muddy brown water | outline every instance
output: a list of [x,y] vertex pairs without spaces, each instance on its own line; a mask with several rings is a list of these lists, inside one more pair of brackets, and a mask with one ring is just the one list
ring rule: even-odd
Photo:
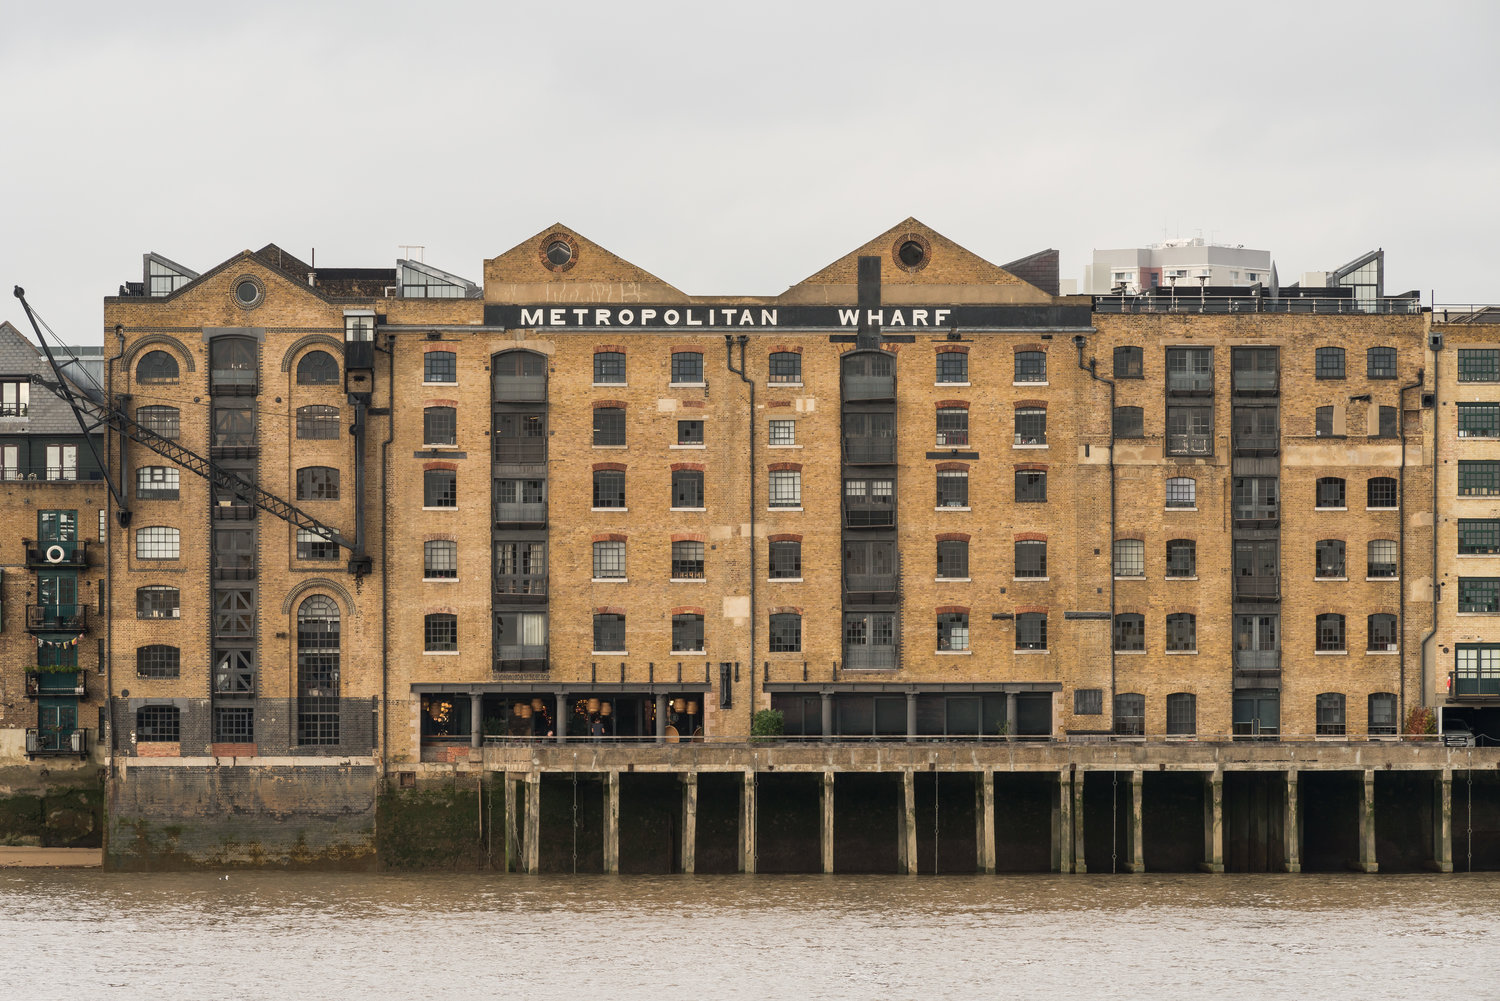
[[95,871],[0,870],[0,981],[8,998],[104,997],[277,999],[522,999],[1111,998],[1346,998],[1500,998],[1500,874],[1384,876],[1342,875],[894,877],[878,876],[568,877],[229,873],[114,874]]

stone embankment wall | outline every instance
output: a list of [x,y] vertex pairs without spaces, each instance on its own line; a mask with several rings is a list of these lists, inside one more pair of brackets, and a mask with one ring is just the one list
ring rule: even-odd
[[58,761],[39,767],[28,763],[0,764],[0,845],[14,846],[98,848],[103,844],[105,787],[104,770],[97,762]]

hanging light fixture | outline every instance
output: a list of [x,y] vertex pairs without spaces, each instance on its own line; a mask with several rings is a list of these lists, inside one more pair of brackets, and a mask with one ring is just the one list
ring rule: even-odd
[[601,704],[600,700],[596,697],[590,697],[586,703],[587,712],[591,715],[596,714],[600,712]]
[[699,702],[690,700],[686,704],[686,711],[688,715],[695,716],[699,714]]
[[686,705],[686,701],[681,697],[677,697],[672,702],[672,708],[674,712],[681,713],[685,711]]
[[599,712],[601,716],[607,717],[612,714],[612,703],[605,701],[607,702],[601,702]]

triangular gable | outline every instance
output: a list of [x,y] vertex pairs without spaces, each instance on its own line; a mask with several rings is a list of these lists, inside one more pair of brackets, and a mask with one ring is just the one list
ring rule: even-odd
[[[655,302],[685,301],[689,298],[679,290],[657,277],[560,224],[555,224],[484,263],[485,299],[494,302],[572,301],[606,302],[617,301]],[[548,258],[548,248],[561,243],[567,250],[567,260]],[[556,289],[560,285],[572,286],[559,296]]]
[[[881,257],[882,285],[1013,286],[1042,295],[1042,291],[970,251],[917,220],[910,217],[794,286],[793,290],[806,286],[833,285],[857,285],[858,259],[863,256]],[[910,241],[922,250],[922,259],[913,266],[900,259],[901,248]]]

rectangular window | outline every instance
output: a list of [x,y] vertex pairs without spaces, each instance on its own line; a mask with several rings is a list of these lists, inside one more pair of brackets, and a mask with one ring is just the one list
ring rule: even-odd
[[1045,351],[1017,351],[1015,355],[1015,370],[1014,381],[1018,383],[1047,383],[1046,356]]
[[1167,392],[1172,393],[1207,393],[1213,391],[1213,348],[1168,348],[1166,352],[1166,364],[1168,379]]
[[938,630],[937,651],[964,651],[969,649],[969,626],[967,613],[944,613],[937,616],[937,624]]
[[1500,519],[1458,519],[1457,545],[1459,555],[1500,555]]
[[456,470],[425,470],[424,475],[424,507],[457,507]]
[[965,579],[969,577],[969,542],[964,540],[947,540],[937,542],[936,557],[936,577],[943,579]]
[[178,559],[180,554],[180,538],[179,529],[160,526],[153,526],[136,529],[137,557],[141,559]]
[[1367,349],[1367,378],[1372,379],[1395,379],[1397,375],[1397,353],[1395,347],[1378,346]]
[[1500,496],[1500,461],[1488,460],[1458,460],[1458,496]]
[[1323,693],[1316,696],[1316,736],[1342,736],[1346,734],[1345,719],[1345,699],[1341,693]]
[[137,649],[137,675],[142,678],[165,679],[180,677],[180,651],[177,647],[165,645],[148,645]]
[[769,355],[768,366],[768,381],[773,384],[800,384],[802,380],[801,369],[801,354],[794,352],[774,352]]
[[965,384],[969,382],[968,369],[968,355],[964,352],[942,352],[936,355],[936,383],[954,383]]
[[705,507],[704,482],[704,472],[700,470],[674,470],[672,474],[672,488],[671,507],[675,509],[699,509]]
[[423,379],[424,383],[445,383],[449,384],[457,382],[457,370],[456,353],[448,351],[429,351],[424,356],[424,370]]
[[1500,578],[1485,578],[1459,577],[1458,611],[1468,613],[1500,613]]
[[788,419],[771,419],[769,423],[769,443],[774,446],[790,446],[796,444],[796,421]]
[[770,616],[769,647],[771,652],[801,652],[801,615],[794,613],[778,613]]
[[51,481],[73,481],[77,479],[77,445],[47,445],[46,450],[46,478]]
[[1316,482],[1315,507],[1319,509],[1336,509],[1346,507],[1345,481],[1341,478],[1333,477],[1323,477]]
[[592,507],[602,509],[622,509],[626,507],[625,483],[625,472],[621,470],[596,470],[593,475],[593,494]]
[[1456,696],[1500,696],[1500,644],[1457,644],[1456,649],[1455,671],[1452,694]]
[[138,424],[143,428],[161,437],[174,440],[180,438],[180,412],[177,408],[168,406],[149,406],[137,408],[135,418]]
[[1114,650],[1119,651],[1144,651],[1144,615],[1132,613],[1116,614],[1114,621]]
[[671,576],[673,580],[700,580],[705,578],[704,542],[689,540],[672,542],[671,555]]
[[1315,436],[1320,438],[1325,437],[1332,437],[1334,433],[1334,408],[1329,406],[1315,408]]
[[769,506],[773,508],[801,507],[801,475],[799,471],[773,470],[769,476]]
[[296,438],[306,440],[337,440],[339,436],[339,412],[337,407],[316,405],[297,408],[296,414]]
[[936,410],[936,447],[963,447],[969,445],[969,413],[967,408],[949,407]]
[[1166,714],[1167,734],[1183,736],[1196,734],[1196,696],[1189,693],[1176,693],[1167,695],[1166,706]]
[[1315,354],[1315,378],[1320,379],[1345,379],[1345,352],[1342,347],[1317,347]]
[[0,417],[27,417],[29,408],[29,380],[8,378],[0,381]]
[[1179,613],[1166,616],[1166,650],[1173,652],[1193,652],[1197,651],[1196,636],[1196,616],[1189,613]]
[[969,503],[968,485],[968,471],[950,470],[939,470],[936,475],[936,506],[942,508],[960,508],[967,507]]
[[1233,348],[1233,388],[1236,393],[1275,391],[1278,387],[1278,348]]
[[1114,409],[1113,416],[1113,435],[1117,438],[1139,438],[1144,437],[1144,421],[1142,408],[1133,406],[1119,406]]
[[1144,541],[1136,539],[1115,540],[1113,548],[1113,571],[1115,577],[1144,577]]
[[1015,543],[1015,576],[1019,578],[1045,578],[1047,574],[1046,541],[1023,540]]
[[1121,735],[1133,735],[1138,736],[1144,734],[1144,695],[1136,693],[1120,693],[1114,697],[1114,733]]
[[1458,382],[1500,382],[1500,349],[1459,349],[1457,354]]
[[1074,714],[1079,715],[1102,715],[1102,705],[1103,693],[1102,689],[1074,689],[1075,701]]
[[1042,408],[1020,408],[1015,411],[1015,444],[1023,446],[1037,446],[1046,444],[1046,410]]
[[457,617],[451,614],[435,613],[426,616],[424,626],[424,650],[428,652],[455,652],[457,648]]
[[1046,651],[1048,642],[1047,629],[1047,617],[1045,613],[1029,612],[1016,615],[1016,650],[1035,650]]
[[1232,481],[1234,518],[1240,521],[1256,521],[1277,520],[1279,511],[1278,498],[1279,480],[1275,477],[1237,477]]
[[1194,577],[1196,573],[1196,546],[1193,540],[1179,540],[1169,540],[1166,549],[1166,577]]
[[601,613],[594,616],[594,631],[593,650],[600,652],[625,652],[625,616],[621,614]]
[[1047,474],[1045,470],[1016,470],[1015,475],[1015,501],[1019,503],[1036,503],[1047,502]]
[[593,543],[593,577],[600,580],[615,579],[624,579],[626,575],[626,545],[624,541],[599,541]]
[[299,468],[296,473],[296,496],[298,500],[339,500],[339,470],[332,467],[315,466]]
[[1500,402],[1461,402],[1456,404],[1457,410],[1458,436],[1462,438],[1491,438],[1500,437]]
[[1345,545],[1343,540],[1318,540],[1315,549],[1316,563],[1315,574],[1316,578],[1342,578],[1346,576],[1345,555]]
[[593,426],[593,446],[622,446],[626,444],[625,412],[622,408],[601,408],[594,409]]
[[1166,483],[1166,508],[1190,509],[1196,507],[1196,480],[1191,478],[1175,477],[1168,479]]
[[704,420],[678,420],[677,425],[677,445],[701,445],[705,443],[704,432]]
[[699,614],[674,614],[672,621],[672,652],[702,652],[704,648],[704,617]]
[[1113,348],[1113,378],[1121,378],[1134,379],[1143,378],[1143,353],[1141,348],[1137,346],[1124,346]]
[[1202,406],[1168,406],[1166,411],[1167,451],[1168,455],[1182,455],[1201,456],[1212,455],[1214,448],[1214,416],[1212,407]]
[[801,543],[797,541],[773,541],[769,543],[770,578],[775,579],[796,579],[801,577]]
[[701,385],[704,380],[703,355],[699,352],[674,352],[671,357],[671,367],[670,382],[674,385]]
[[456,408],[448,407],[426,407],[424,411],[424,445],[456,446]]
[[141,500],[151,500],[178,499],[180,472],[176,467],[145,466],[137,470],[137,498]]
[[338,548],[337,544],[312,531],[298,528],[296,535],[296,558],[300,560],[335,560],[338,556]]
[[625,354],[620,352],[596,352],[594,356],[594,384],[626,384]]
[[456,579],[458,575],[456,559],[457,543],[449,540],[424,541],[424,579]]
[[253,446],[256,442],[255,408],[246,406],[229,406],[220,404],[213,409],[213,432],[211,443],[212,447],[232,447]]
[[144,619],[178,618],[180,614],[180,593],[177,588],[168,586],[148,586],[137,589],[137,618]]

